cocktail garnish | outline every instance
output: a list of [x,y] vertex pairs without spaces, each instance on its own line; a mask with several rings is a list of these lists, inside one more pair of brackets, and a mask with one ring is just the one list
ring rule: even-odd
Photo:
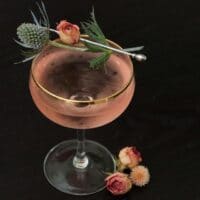
[[[49,20],[45,6],[43,2],[40,3],[42,4],[36,3],[40,14],[40,19],[37,18],[33,11],[30,11],[33,19],[34,23],[22,23],[17,29],[17,35],[19,39],[14,41],[27,50],[22,50],[22,55],[26,58],[20,62],[25,62],[30,60],[36,57],[46,45],[51,45],[55,46],[59,48],[64,48],[72,50],[97,52],[101,54],[94,58],[89,61],[91,69],[98,69],[104,66],[104,65],[109,58],[112,52],[116,52],[130,56],[138,61],[146,60],[146,56],[142,54],[129,53],[132,52],[142,50],[143,46],[139,47],[135,47],[124,49],[118,49],[111,47],[107,41],[105,36],[98,24],[95,17],[94,12],[94,8],[91,14],[91,18],[89,21],[81,23],[82,29],[84,30],[84,34],[87,34],[89,38],[87,39],[80,36],[80,32],[78,26],[67,21],[63,19],[57,27],[57,30],[50,28]],[[53,32],[59,35],[61,41],[50,40],[50,32]],[[76,44],[80,42],[84,43],[83,47]]]

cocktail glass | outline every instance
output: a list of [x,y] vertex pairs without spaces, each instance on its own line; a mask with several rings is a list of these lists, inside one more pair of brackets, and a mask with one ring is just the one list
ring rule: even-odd
[[[105,185],[104,180],[108,173],[112,173],[116,167],[114,159],[112,155],[107,148],[96,142],[85,139],[85,130],[102,126],[112,121],[121,115],[128,106],[134,93],[135,85],[133,66],[131,60],[128,56],[113,53],[104,66],[100,69],[89,69],[89,61],[100,53],[75,51],[51,46],[46,46],[42,51],[38,57],[33,60],[30,75],[29,87],[33,100],[40,111],[50,120],[64,127],[76,129],[77,135],[77,140],[69,140],[59,143],[49,151],[44,160],[44,173],[49,183],[59,190],[66,193],[76,195],[86,195],[95,193],[104,189]],[[117,44],[108,40],[110,46],[117,48],[122,48]],[[107,133],[105,139],[112,133]]]

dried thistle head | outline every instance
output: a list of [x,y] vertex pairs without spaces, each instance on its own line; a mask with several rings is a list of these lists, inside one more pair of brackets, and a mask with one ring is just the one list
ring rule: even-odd
[[45,28],[41,27],[31,23],[22,23],[17,29],[17,35],[20,41],[20,42],[17,41],[20,45],[26,48],[39,49],[40,49],[45,45],[46,45],[49,40],[49,31]]
[[37,7],[40,15],[38,19],[32,10],[30,13],[31,13],[34,23],[23,23],[19,26],[17,28],[17,35],[19,40],[15,40],[16,43],[25,48],[30,50],[28,50],[22,51],[22,55],[26,58],[22,61],[17,63],[25,62],[30,60],[34,58],[40,51],[48,42],[50,38],[49,29],[50,29],[50,25],[48,16],[44,3],[43,4],[42,0],[40,4],[36,2]]

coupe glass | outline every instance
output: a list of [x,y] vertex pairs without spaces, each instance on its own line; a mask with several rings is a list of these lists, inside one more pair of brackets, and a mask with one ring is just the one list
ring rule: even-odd
[[[114,158],[107,148],[96,142],[89,140],[85,140],[85,130],[102,126],[112,121],[122,114],[130,102],[134,93],[135,84],[133,66],[131,60],[128,56],[113,53],[107,62],[101,69],[95,70],[89,68],[89,61],[99,54],[97,53],[76,51],[50,46],[46,46],[39,55],[33,61],[30,74],[29,86],[32,97],[37,107],[47,118],[60,125],[69,128],[77,129],[77,139],[73,140],[69,140],[62,142],[51,149],[46,156],[44,162],[44,173],[49,183],[59,190],[66,193],[76,195],[84,195],[93,194],[105,188],[105,178],[108,172],[112,173],[116,169]],[[120,49],[121,47],[108,39],[109,45]],[[108,132],[106,138],[113,133]]]

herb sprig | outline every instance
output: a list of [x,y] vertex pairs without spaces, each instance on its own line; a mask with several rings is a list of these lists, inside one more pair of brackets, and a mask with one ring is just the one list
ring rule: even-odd
[[[90,20],[86,22],[82,22],[81,25],[84,31],[89,37],[91,40],[105,45],[109,45],[103,32],[99,26],[96,20],[94,12],[94,8],[91,13],[91,18]],[[112,53],[112,51],[99,46],[95,45],[85,42],[85,45],[88,49],[88,51],[95,52],[101,52],[101,55],[89,61],[91,69],[98,69],[104,65],[109,58]]]

